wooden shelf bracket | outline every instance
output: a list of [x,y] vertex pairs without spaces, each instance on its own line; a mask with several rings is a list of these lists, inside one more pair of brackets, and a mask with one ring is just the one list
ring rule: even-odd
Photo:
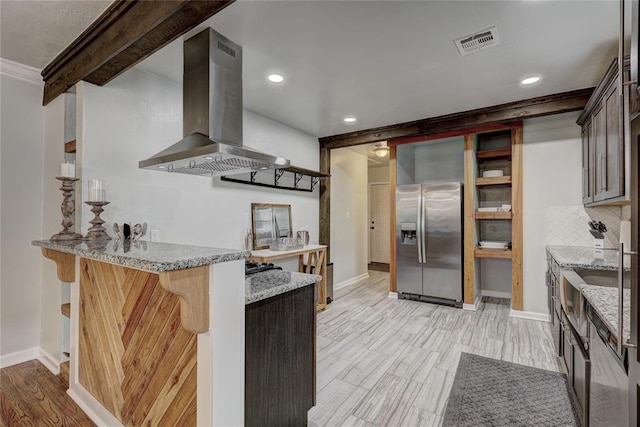
[[42,252],[43,256],[54,261],[57,266],[57,276],[60,281],[70,283],[75,281],[75,254],[61,252],[46,248],[42,248]]
[[209,265],[198,267],[159,273],[159,283],[166,290],[178,296],[180,303],[181,324],[187,330],[197,334],[209,331]]

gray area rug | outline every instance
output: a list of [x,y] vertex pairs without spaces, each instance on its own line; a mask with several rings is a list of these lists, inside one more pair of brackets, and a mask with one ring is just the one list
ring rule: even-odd
[[466,353],[462,353],[445,413],[443,427],[473,426],[534,426],[541,427],[576,426],[580,425],[575,413],[575,407],[568,391],[565,374],[525,366]]

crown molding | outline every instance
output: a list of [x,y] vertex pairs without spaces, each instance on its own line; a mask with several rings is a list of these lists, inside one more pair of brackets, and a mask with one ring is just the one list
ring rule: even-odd
[[0,58],[0,74],[3,75],[39,85],[45,85],[39,69],[2,58]]

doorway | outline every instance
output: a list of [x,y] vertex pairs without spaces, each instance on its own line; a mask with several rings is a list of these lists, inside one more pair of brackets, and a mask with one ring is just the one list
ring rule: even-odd
[[390,255],[390,195],[389,182],[384,183],[369,183],[369,270],[389,271]]

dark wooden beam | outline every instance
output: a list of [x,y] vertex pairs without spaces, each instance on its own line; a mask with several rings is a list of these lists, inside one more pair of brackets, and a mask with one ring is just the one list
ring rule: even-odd
[[[320,179],[319,212],[319,243],[322,244],[327,245],[327,262],[331,262],[330,253],[330,201],[331,183],[330,178]],[[331,174],[331,169],[330,150],[326,149],[320,149],[320,172],[329,175]]]
[[44,106],[82,80],[101,86],[105,84],[143,59],[147,57],[223,9],[236,0],[214,1],[190,1],[186,0],[164,1],[147,0],[139,1],[115,0],[102,15],[48,65],[44,69],[42,74],[45,85],[43,99]]
[[581,110],[586,104],[595,88],[582,89],[477,109],[404,123],[320,138],[319,139],[322,148],[333,149],[347,147],[375,142],[415,136],[457,131],[475,127],[501,123],[507,123],[511,121]]

